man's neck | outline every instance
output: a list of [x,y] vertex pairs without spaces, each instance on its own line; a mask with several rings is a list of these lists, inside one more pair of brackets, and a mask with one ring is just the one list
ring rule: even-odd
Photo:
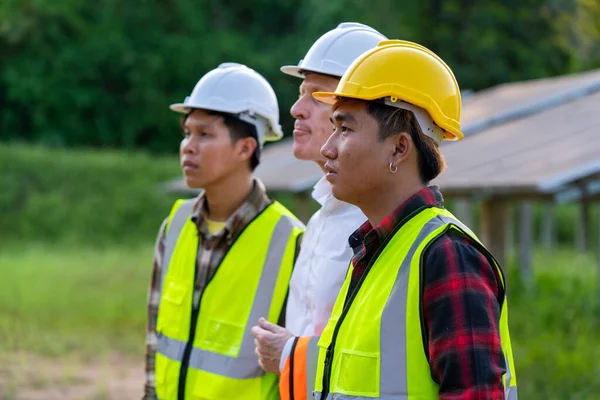
[[252,191],[254,182],[252,174],[240,173],[228,177],[224,180],[218,183],[205,188],[204,194],[206,198],[206,202],[208,213],[208,218],[214,221],[225,221],[234,214],[237,209],[244,203]]
[[394,186],[390,185],[384,190],[380,190],[377,194],[373,194],[357,205],[363,212],[373,227],[377,227],[382,221],[404,202],[424,188],[426,186],[419,180],[411,182],[397,182]]

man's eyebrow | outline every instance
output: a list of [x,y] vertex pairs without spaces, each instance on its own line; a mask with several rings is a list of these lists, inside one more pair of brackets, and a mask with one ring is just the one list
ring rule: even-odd
[[331,123],[338,122],[345,122],[343,121],[350,122],[356,122],[356,119],[350,113],[340,112],[334,112],[334,113],[330,118]]
[[308,84],[303,82],[299,87],[299,92],[302,93],[312,92],[319,91],[324,91],[321,87],[321,86],[317,84],[311,83]]
[[198,130],[202,130],[209,129],[214,125],[218,118],[218,116],[214,116],[214,118],[212,118],[208,121],[204,122],[198,122],[194,123],[186,121],[181,127],[185,130],[189,130],[190,128],[194,128]]

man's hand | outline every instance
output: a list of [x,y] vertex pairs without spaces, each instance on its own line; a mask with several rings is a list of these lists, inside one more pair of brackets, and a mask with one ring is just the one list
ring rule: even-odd
[[255,353],[258,358],[260,367],[267,372],[278,374],[280,373],[279,366],[281,355],[286,342],[293,336],[287,329],[271,323],[260,317],[258,326],[254,326],[250,331],[255,338],[255,344],[256,346]]

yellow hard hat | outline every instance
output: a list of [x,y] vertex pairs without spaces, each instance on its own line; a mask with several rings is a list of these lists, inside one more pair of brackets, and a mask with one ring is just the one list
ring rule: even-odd
[[333,105],[339,97],[351,98],[369,101],[379,99],[387,99],[386,104],[397,104],[401,108],[407,108],[399,105],[403,102],[422,108],[427,112],[435,124],[443,130],[443,140],[461,140],[464,136],[460,129],[461,103],[460,91],[456,78],[447,64],[438,56],[430,50],[418,44],[401,40],[386,40],[381,42],[374,48],[364,53],[353,62],[344,74],[334,92],[313,92],[314,99]]

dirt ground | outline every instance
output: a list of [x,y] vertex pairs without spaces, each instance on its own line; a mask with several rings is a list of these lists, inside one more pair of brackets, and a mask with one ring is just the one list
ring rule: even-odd
[[47,358],[26,354],[0,354],[0,400],[120,400],[141,399],[144,381],[144,368],[143,363],[140,359],[135,360],[118,355],[106,356],[98,360],[86,360],[71,358],[60,359],[54,358]]

